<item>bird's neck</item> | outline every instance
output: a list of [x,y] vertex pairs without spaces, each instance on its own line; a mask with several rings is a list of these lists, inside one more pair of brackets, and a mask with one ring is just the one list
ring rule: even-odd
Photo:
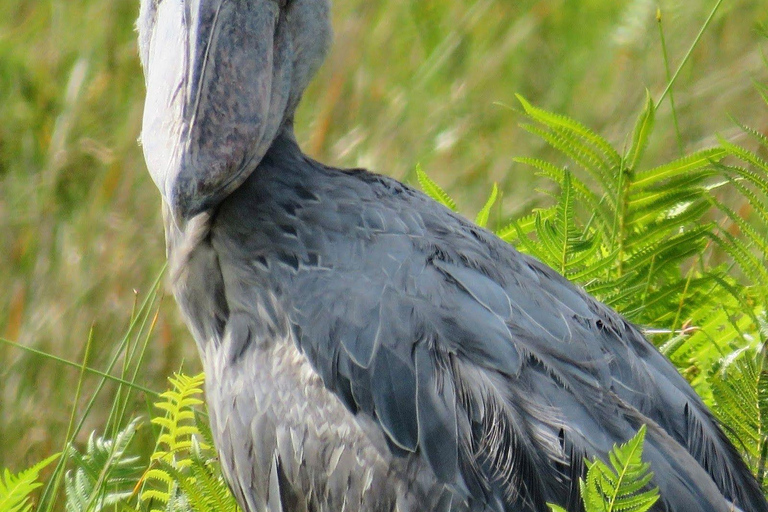
[[303,151],[299,145],[295,135],[294,126],[294,120],[293,113],[284,120],[284,121],[280,129],[274,139],[268,152],[279,150],[280,151],[287,151],[291,153],[303,155]]
[[285,122],[273,140],[270,147],[267,151],[257,167],[252,172],[248,180],[257,179],[259,175],[270,174],[277,168],[281,169],[285,172],[289,172],[294,174],[311,170],[311,166],[301,165],[312,159],[304,154],[296,138],[294,131],[292,117],[289,121]]

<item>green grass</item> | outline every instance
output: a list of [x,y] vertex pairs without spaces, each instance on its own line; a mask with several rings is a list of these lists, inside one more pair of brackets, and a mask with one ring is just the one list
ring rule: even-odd
[[[574,117],[622,147],[649,90],[656,99],[668,85],[656,16],[656,1],[577,1],[425,0],[418,2],[335,0],[336,46],[307,93],[298,117],[298,135],[308,153],[339,166],[364,166],[414,183],[417,162],[470,213],[481,209],[493,181],[498,183],[502,198],[489,216],[492,227],[514,213],[526,212],[545,196],[531,191],[541,183],[530,168],[512,160],[519,156],[559,159],[542,142],[518,127],[522,117],[514,95],[519,92],[535,104]],[[147,296],[165,261],[159,195],[147,174],[138,144],[144,86],[137,57],[133,22],[138,10],[138,0],[3,0],[0,7],[0,337],[80,363],[92,329],[89,366],[106,369],[129,325],[133,304]],[[716,143],[715,134],[744,143],[743,136],[728,115],[764,131],[765,110],[750,81],[767,79],[756,26],[768,23],[768,13],[762,0],[725,1],[677,79],[673,90],[682,148],[689,150]],[[0,466],[19,470],[62,449],[78,384],[82,380],[81,400],[74,411],[78,421],[101,379],[7,344],[0,346]],[[163,390],[166,376],[183,364],[189,374],[199,369],[196,352],[170,297],[159,300],[157,319],[136,381],[147,388]],[[662,26],[672,73],[685,55],[715,1],[661,1]],[[680,152],[668,100],[657,110],[656,129],[645,157],[649,163],[663,163]],[[105,424],[114,405],[113,382],[97,397],[78,439]],[[119,409],[142,409],[144,396],[133,393]]]

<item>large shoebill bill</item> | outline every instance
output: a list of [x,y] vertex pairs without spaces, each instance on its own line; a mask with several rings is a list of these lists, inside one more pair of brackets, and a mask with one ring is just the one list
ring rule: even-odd
[[323,165],[302,154],[293,134],[293,114],[304,89],[323,60],[331,38],[328,0],[142,0],[139,24],[140,53],[148,87],[141,138],[148,168],[162,195],[173,290],[203,359],[211,423],[225,476],[244,511],[546,511],[548,502],[580,511],[578,479],[585,474],[584,457],[601,457],[647,424],[645,453],[662,496],[654,511],[768,511],[758,485],[703,403],[670,363],[631,324],[550,269],[400,182],[362,170],[341,170]]

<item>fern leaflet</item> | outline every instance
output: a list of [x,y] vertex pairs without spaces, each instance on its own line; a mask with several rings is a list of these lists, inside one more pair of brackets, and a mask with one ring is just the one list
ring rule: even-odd
[[646,429],[644,424],[635,436],[626,443],[613,448],[609,455],[610,466],[599,460],[587,464],[588,469],[586,480],[581,480],[581,492],[587,511],[616,512],[643,512],[649,510],[659,498],[658,488],[647,488],[653,477],[649,464],[641,461]]
[[72,448],[68,457],[75,465],[75,471],[68,471],[65,476],[66,508],[67,512],[81,512],[90,511],[97,512],[127,500],[133,495],[133,489],[140,473],[139,456],[128,456],[127,449],[135,434],[138,423],[138,418],[130,423],[112,439],[97,438],[93,432],[87,443],[85,453],[82,454]]
[[0,510],[7,512],[27,512],[31,510],[30,496],[33,491],[42,485],[38,480],[39,473],[59,456],[59,454],[55,454],[39,462],[33,466],[16,474],[12,474],[7,468],[0,475]]
[[416,165],[416,174],[420,185],[425,194],[455,212],[457,208],[455,201],[435,182],[423,170],[420,165]]

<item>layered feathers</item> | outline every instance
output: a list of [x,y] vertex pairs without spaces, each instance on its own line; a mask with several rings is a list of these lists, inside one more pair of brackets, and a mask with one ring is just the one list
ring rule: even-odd
[[[286,510],[388,510],[393,509],[544,511],[548,501],[579,511],[578,478],[584,474],[584,457],[605,457],[614,444],[628,440],[642,424],[648,425],[645,453],[662,494],[655,510],[730,510],[731,503],[746,511],[768,511],[756,482],[706,408],[673,366],[630,324],[547,267],[415,191],[391,179],[357,170],[345,171],[325,167],[304,157],[288,133],[278,138],[256,171],[207,221],[208,231],[185,258],[205,262],[176,283],[177,296],[188,317],[208,326],[195,329],[209,376],[209,392],[220,399],[211,406],[225,469],[261,465],[249,472],[230,470],[229,477],[247,510],[265,510],[270,482],[278,487]],[[283,409],[300,409],[318,432],[306,434],[301,450],[280,448],[281,418],[289,424]],[[329,455],[338,449],[357,458],[346,466],[347,491],[330,491]],[[299,390],[283,397],[268,383],[282,367],[264,361],[277,350],[294,350],[279,379]],[[199,311],[187,290],[210,286],[223,292],[215,311]],[[170,226],[171,254],[188,235]],[[262,507],[247,493],[261,493]],[[247,456],[243,463],[227,460]],[[264,389],[261,396],[248,387]]]

